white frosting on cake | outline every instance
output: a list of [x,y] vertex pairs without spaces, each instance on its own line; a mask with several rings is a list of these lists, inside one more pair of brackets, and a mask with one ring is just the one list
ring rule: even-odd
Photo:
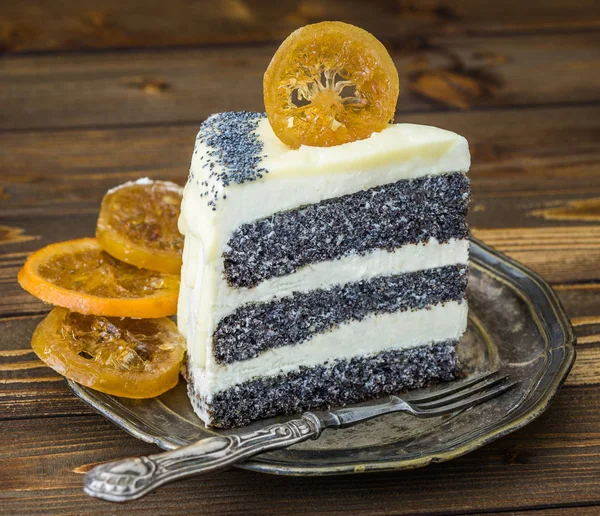
[[373,315],[362,320],[345,323],[333,330],[322,334],[316,334],[310,339],[296,345],[272,349],[264,352],[256,358],[224,365],[210,363],[209,368],[198,368],[194,370],[195,390],[209,399],[212,394],[258,377],[268,377],[286,373],[302,366],[309,367],[340,359],[373,355],[388,350],[406,349],[447,340],[460,338],[466,329],[468,308],[467,303],[463,302],[451,302],[426,309]]
[[190,173],[193,178],[185,187],[179,227],[183,234],[193,234],[202,240],[205,261],[218,260],[233,231],[241,225],[279,212],[407,179],[451,172],[466,172],[471,164],[467,141],[456,133],[428,126],[409,124],[394,124],[366,139],[332,147],[301,147],[295,150],[288,148],[278,140],[265,118],[259,122],[256,132],[263,145],[263,159],[260,166],[269,171],[261,178],[239,184],[231,183],[225,190],[220,183],[213,183],[219,200],[214,211],[201,195],[205,190],[203,182],[208,181],[211,173],[219,174],[220,165],[215,164],[214,170],[204,167],[203,158],[211,149],[205,143],[199,142],[193,155]]

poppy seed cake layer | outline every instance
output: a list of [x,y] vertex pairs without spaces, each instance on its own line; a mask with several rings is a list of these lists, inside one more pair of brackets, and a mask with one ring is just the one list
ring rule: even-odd
[[469,197],[469,180],[463,173],[450,174],[402,181],[284,212],[240,226],[228,241],[228,250],[223,253],[225,279],[233,287],[252,287],[268,278],[294,273],[298,268],[311,263],[332,260],[353,253],[364,254],[373,249],[380,248],[392,250],[406,244],[419,242],[434,238],[441,242],[469,237],[465,219]]
[[450,381],[456,377],[458,367],[456,353],[457,341],[447,341],[441,343],[404,350],[387,351],[371,356],[359,356],[346,360],[338,360],[312,367],[300,368],[295,371],[272,377],[258,378],[237,385],[214,395],[207,400],[201,392],[196,392],[194,378],[188,378],[188,393],[195,407],[210,420],[212,426],[223,428],[239,427],[258,419],[270,417],[279,414],[294,414],[307,410],[324,409],[334,406],[343,406],[386,395],[397,394],[405,390],[423,387],[433,381]]

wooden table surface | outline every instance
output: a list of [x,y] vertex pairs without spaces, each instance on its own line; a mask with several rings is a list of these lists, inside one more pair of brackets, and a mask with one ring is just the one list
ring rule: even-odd
[[[0,380],[0,512],[7,514],[415,514],[509,513],[548,516],[558,514],[600,515],[600,3],[596,0],[480,2],[476,0],[265,1],[119,0],[9,0],[0,3]],[[473,200],[469,217],[475,235],[541,273],[553,285],[572,320],[579,340],[577,361],[568,381],[549,410],[534,423],[478,451],[450,462],[408,472],[317,478],[272,477],[236,469],[171,485],[140,501],[123,506],[91,499],[82,493],[83,474],[97,462],[156,451],[155,446],[139,442],[102,418],[72,395],[59,375],[43,365],[29,348],[31,332],[49,308],[19,288],[15,276],[30,251],[52,242],[93,234],[101,196],[109,187],[142,176],[185,182],[197,126],[209,113],[227,110],[262,110],[262,75],[278,43],[297,26],[325,19],[338,19],[358,24],[376,34],[387,46],[397,64],[402,84],[396,120],[435,125],[466,135],[471,147]]]

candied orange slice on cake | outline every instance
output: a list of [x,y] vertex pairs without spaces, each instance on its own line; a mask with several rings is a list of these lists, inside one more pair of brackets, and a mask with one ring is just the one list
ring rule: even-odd
[[110,318],[93,315],[82,315],[63,308],[54,308],[35,330],[32,337],[32,348],[42,361],[59,373],[81,384],[109,394],[131,398],[148,398],[160,395],[177,384],[185,347],[184,341],[173,322],[167,318],[149,319]]
[[325,147],[367,138],[374,132],[383,130],[393,118],[399,91],[398,73],[392,60],[384,46],[372,35],[363,29],[340,22],[323,22],[302,27],[291,34],[276,51],[264,76],[264,99],[267,116],[274,132],[284,143],[293,148],[303,145]]
[[168,316],[176,313],[179,284],[179,275],[143,269],[121,262],[105,252],[95,238],[84,238],[49,245],[33,253],[28,259],[18,275],[18,281],[23,288],[43,301],[84,314],[94,314],[107,316],[152,318]]
[[183,193],[183,189],[175,183],[143,179],[136,182],[127,183],[111,190],[103,197],[96,232],[98,241],[105,251],[121,261],[140,267],[164,272],[178,274],[182,264],[183,236],[178,231],[177,225]]

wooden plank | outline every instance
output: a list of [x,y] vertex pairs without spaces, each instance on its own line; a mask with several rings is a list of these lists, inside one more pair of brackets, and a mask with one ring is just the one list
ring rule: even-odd
[[3,196],[0,200],[0,211],[3,225],[14,227],[18,218],[28,218],[45,214],[71,214],[85,212],[97,212],[101,198],[107,189],[122,182],[147,176],[175,181],[181,184],[185,183],[198,124],[190,124],[181,126],[62,131],[52,132],[0,133],[0,158],[4,164],[0,180]]
[[97,416],[47,419],[42,426],[37,420],[0,421],[0,432],[13,445],[0,449],[3,475],[0,492],[7,514],[37,514],[43,506],[43,514],[147,513],[152,510],[162,514],[296,514],[300,505],[304,514],[446,514],[485,511],[505,511],[600,503],[600,421],[597,409],[600,398],[596,387],[574,387],[560,393],[550,409],[538,420],[525,428],[473,453],[453,461],[414,471],[354,476],[311,478],[286,478],[233,470],[184,481],[165,487],[143,500],[124,505],[111,505],[87,498],[81,491],[82,475],[92,464],[125,456],[153,452],[154,447],[137,441]]
[[574,366],[567,380],[567,385],[595,385],[600,383],[600,333],[596,333],[591,339],[579,338],[580,345],[582,340],[588,341],[585,344],[593,343],[594,347],[588,346],[578,346],[577,353],[577,358]]
[[[600,132],[600,105],[580,107],[550,107],[529,110],[511,109],[465,112],[425,113],[403,116],[401,121],[439,126],[462,134],[469,140],[472,157],[471,179],[473,187],[472,222],[477,225],[525,226],[575,224],[576,218],[557,222],[538,213],[540,209],[557,207],[579,198],[600,198],[600,150],[597,143]],[[147,175],[154,178],[169,179],[182,184],[186,181],[192,147],[198,123],[155,127],[124,127],[52,131],[0,132],[0,159],[4,167],[0,179],[0,213],[3,225],[14,228],[11,235],[23,237],[18,219],[40,216],[94,213],[105,191],[119,183]],[[585,210],[579,210],[585,221]]]
[[[262,77],[277,45],[266,44],[258,46],[138,51],[134,54],[118,52],[86,54],[23,57],[3,60],[2,69],[0,129],[11,129],[160,123],[201,120],[213,112],[232,110],[263,110]],[[504,36],[434,36],[417,44],[400,43],[390,48],[400,74],[401,92],[398,104],[399,113],[461,107],[496,107],[598,102],[600,98],[600,33]]]
[[557,226],[541,228],[500,228],[494,229],[472,228],[472,234],[500,251],[530,267],[547,279],[552,282],[597,280],[600,273],[597,266],[600,261],[600,225],[593,226]]
[[[596,284],[582,283],[584,284],[558,284],[553,286],[557,293],[564,308],[571,315],[574,326],[580,331],[584,328],[591,327],[597,327],[600,334],[600,305],[596,304],[600,301],[600,285]],[[595,285],[598,288],[588,288]]]
[[31,418],[37,419],[52,416],[69,416],[85,414],[92,414],[93,410],[83,403],[70,392],[61,376],[43,364],[37,357],[30,346],[31,334],[43,316],[3,318],[0,323],[0,419]]
[[383,38],[401,35],[420,36],[432,33],[505,33],[597,28],[600,24],[600,10],[593,0],[574,0],[566,10],[563,2],[556,0],[533,4],[512,1],[486,5],[475,0],[438,0],[426,2],[338,0],[286,1],[273,2],[265,0],[214,0],[206,2],[192,2],[188,0],[172,0],[166,10],[163,3],[153,0],[144,2],[142,10],[137,2],[123,2],[116,0],[68,0],[58,3],[47,0],[22,0],[18,2],[4,2],[0,8],[0,50],[11,52],[108,48],[211,44],[235,41],[250,42],[282,39],[299,26],[323,20],[339,20],[357,24]]

